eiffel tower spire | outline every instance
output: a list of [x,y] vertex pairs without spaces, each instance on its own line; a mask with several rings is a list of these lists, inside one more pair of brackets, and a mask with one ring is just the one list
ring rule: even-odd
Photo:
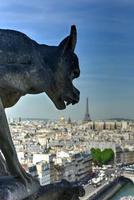
[[89,110],[88,97],[86,100],[86,111],[84,119],[85,122],[91,121],[90,114],[89,115]]

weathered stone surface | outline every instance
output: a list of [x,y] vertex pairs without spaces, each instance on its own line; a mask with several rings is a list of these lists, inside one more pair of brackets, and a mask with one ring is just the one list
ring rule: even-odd
[[28,94],[36,94],[44,92],[48,95],[58,109],[63,109],[66,107],[65,102],[74,104],[79,101],[79,91],[73,86],[72,81],[73,79],[78,77],[80,73],[79,65],[77,56],[74,52],[77,37],[76,32],[76,27],[72,25],[70,35],[63,40],[58,46],[50,46],[42,44],[39,44],[24,34],[20,32],[12,30],[8,30],[0,29],[0,95],[4,108],[14,106],[21,96]]
[[7,168],[6,163],[0,151],[0,177],[3,176],[5,176],[10,175],[10,174]]
[[36,181],[31,184],[28,184],[27,187],[22,184],[19,179],[17,179],[11,176],[2,176],[4,177],[0,177],[0,200],[64,200],[77,200],[85,194],[84,189],[81,187],[74,184],[70,184],[70,183],[64,180],[63,181],[58,183],[52,184],[45,186],[40,186],[38,192],[33,194],[34,187],[38,188],[38,184]]
[[52,184],[46,186],[40,187],[40,189],[37,195],[36,199],[39,200],[78,200],[80,196],[81,197],[84,196],[85,192],[83,188],[84,187],[79,186],[76,184],[72,184],[65,180],[62,180],[64,181],[58,183]]
[[33,191],[37,191],[37,188],[39,188],[39,186],[38,182],[34,181],[33,181],[25,186],[20,180],[21,179],[14,178],[16,177],[8,176],[4,176],[2,177],[1,175],[0,180],[0,200],[22,200],[33,194]]

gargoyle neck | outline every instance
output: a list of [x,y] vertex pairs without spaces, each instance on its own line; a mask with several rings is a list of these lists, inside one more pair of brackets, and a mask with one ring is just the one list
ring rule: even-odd
[[56,46],[40,45],[40,52],[42,56],[44,61],[48,66],[54,70],[55,70],[55,66],[57,65],[59,55],[57,54],[59,54],[58,49],[58,47]]

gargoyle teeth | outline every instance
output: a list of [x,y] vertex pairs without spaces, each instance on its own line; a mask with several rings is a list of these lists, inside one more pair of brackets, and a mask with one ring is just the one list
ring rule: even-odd
[[72,103],[68,101],[67,103],[66,101],[66,106],[67,106]]
[[74,101],[73,100],[72,105],[76,104],[76,101]]

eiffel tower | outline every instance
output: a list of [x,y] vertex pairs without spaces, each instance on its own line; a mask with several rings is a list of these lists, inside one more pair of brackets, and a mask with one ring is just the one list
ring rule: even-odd
[[86,100],[86,111],[85,116],[83,121],[86,122],[91,121],[91,120],[90,116],[89,111],[88,98]]

